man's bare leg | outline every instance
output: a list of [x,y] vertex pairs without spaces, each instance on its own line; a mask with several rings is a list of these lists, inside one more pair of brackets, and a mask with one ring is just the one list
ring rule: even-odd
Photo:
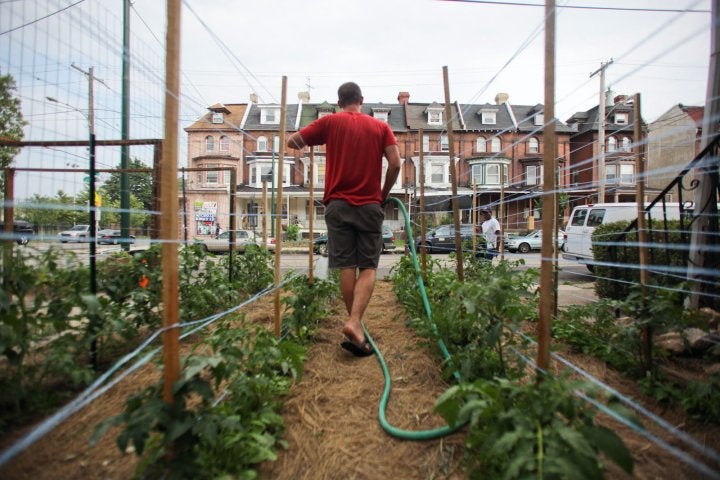
[[340,285],[342,294],[349,314],[349,318],[342,329],[342,333],[354,342],[359,344],[363,342],[365,338],[362,328],[361,321],[373,292],[376,278],[376,269],[361,269],[356,277],[355,269],[342,269],[340,273]]

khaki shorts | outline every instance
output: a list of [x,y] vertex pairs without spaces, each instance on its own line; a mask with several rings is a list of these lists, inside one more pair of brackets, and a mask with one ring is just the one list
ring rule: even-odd
[[325,220],[328,230],[328,246],[329,268],[342,268],[377,269],[383,244],[382,233],[382,225],[384,218],[384,213],[380,204],[369,204],[361,206],[355,206],[343,200],[331,200],[325,208]]

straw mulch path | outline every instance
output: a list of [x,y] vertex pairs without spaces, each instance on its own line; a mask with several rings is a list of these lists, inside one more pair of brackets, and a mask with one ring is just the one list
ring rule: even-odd
[[[378,423],[378,408],[384,385],[384,377],[376,357],[357,358],[339,347],[343,337],[340,331],[346,318],[344,307],[338,302],[332,316],[321,326],[316,343],[310,348],[303,379],[293,390],[285,408],[287,450],[281,451],[278,460],[264,465],[261,476],[267,479],[452,479],[465,478],[461,470],[463,434],[459,433],[440,439],[417,442],[390,437]],[[443,418],[433,412],[434,401],[449,386],[441,379],[438,361],[405,324],[405,317],[388,281],[378,281],[364,319],[366,326],[389,367],[392,383],[392,390],[386,414],[390,425],[407,430],[423,430],[444,426]]]

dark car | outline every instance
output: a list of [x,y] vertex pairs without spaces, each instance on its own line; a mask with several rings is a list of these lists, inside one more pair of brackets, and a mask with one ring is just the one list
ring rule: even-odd
[[134,244],[136,238],[132,235],[129,235],[129,237],[123,238],[120,230],[110,229],[104,229],[97,232],[97,243],[102,244]]
[[[416,236],[415,241],[416,251],[420,251],[421,247],[424,243],[427,253],[447,253],[455,251],[455,229],[454,225],[449,224],[447,225],[441,225],[427,231],[424,241],[420,236]],[[476,235],[474,226],[470,224],[461,224],[461,238],[462,242],[468,241],[472,241],[474,235]]]
[[[395,237],[393,232],[389,225],[383,224],[382,228],[383,238],[383,245],[382,252],[384,253],[396,249],[395,241]],[[327,257],[328,252],[327,247],[328,238],[326,233],[314,239],[313,252]]]
[[[13,239],[20,245],[26,245],[30,240],[32,236],[36,233],[33,224],[29,222],[22,220],[15,220],[13,223]],[[0,232],[4,232],[4,223],[0,223]]]

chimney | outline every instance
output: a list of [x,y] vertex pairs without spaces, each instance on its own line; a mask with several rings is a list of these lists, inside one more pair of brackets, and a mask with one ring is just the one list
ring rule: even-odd
[[510,96],[506,93],[501,93],[503,92],[496,94],[495,101],[497,105],[501,105],[507,102]]
[[258,103],[258,97],[256,93],[251,93],[249,97],[250,102],[256,104]]
[[310,102],[310,95],[309,91],[300,91],[302,92],[298,92],[298,98],[300,102],[306,104]]
[[398,96],[398,100],[399,104],[407,104],[409,101],[410,96],[409,92],[404,92],[400,91]]

